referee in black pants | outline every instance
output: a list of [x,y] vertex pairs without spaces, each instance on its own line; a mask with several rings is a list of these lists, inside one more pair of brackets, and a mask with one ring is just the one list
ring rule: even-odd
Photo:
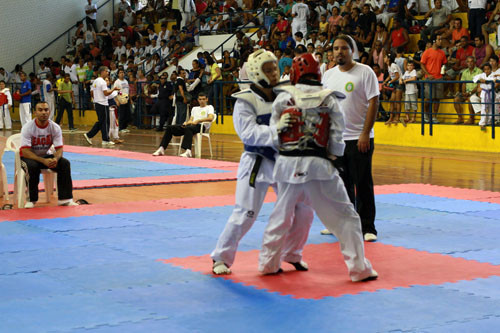
[[116,87],[113,89],[109,89],[105,80],[109,75],[109,70],[106,66],[99,67],[99,76],[92,84],[91,92],[95,105],[98,120],[89,132],[82,135],[91,146],[92,144],[92,139],[100,130],[102,137],[102,145],[114,145],[114,142],[109,140],[109,130],[110,126],[109,109],[108,98],[113,98],[112,94],[116,95],[120,88]]

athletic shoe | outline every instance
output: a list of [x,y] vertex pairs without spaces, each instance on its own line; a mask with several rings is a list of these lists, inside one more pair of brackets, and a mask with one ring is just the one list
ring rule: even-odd
[[24,208],[29,209],[34,208],[35,204],[36,203],[30,202],[26,202],[24,206]]
[[79,204],[75,202],[72,199],[71,201],[67,201],[63,203],[57,204],[60,206],[79,206]]
[[308,265],[307,263],[303,261],[298,261],[300,262],[289,262],[289,264],[293,265],[296,270],[299,271],[308,271]]
[[323,235],[332,235],[332,231],[331,233],[328,229],[325,229],[321,230],[320,234]]
[[432,122],[435,124],[439,124],[440,123],[437,118],[432,118]]
[[160,146],[152,155],[155,156],[161,156],[165,155],[165,153],[164,148]]
[[378,278],[378,274],[373,268],[372,271],[369,276],[363,279],[358,280],[354,279],[351,281],[356,282],[363,282],[375,280]]
[[123,133],[128,133],[131,131],[127,129],[123,129],[118,132]]
[[367,233],[365,234],[364,235],[364,240],[367,242],[375,242],[377,240],[377,236],[375,234],[371,233]]
[[184,157],[191,158],[192,156],[191,150],[189,149],[187,149],[184,153],[179,155],[179,156]]
[[69,128],[70,132],[74,132],[78,130],[77,128],[70,128],[70,130]]
[[111,141],[102,141],[102,145],[105,146],[105,145],[110,146],[116,145],[115,144],[115,143]]
[[231,274],[231,270],[226,265],[223,261],[216,261],[213,263],[213,267],[212,272],[217,275],[226,275]]
[[90,145],[92,145],[92,140],[88,137],[87,133],[84,133],[83,135],[85,139],[88,143]]

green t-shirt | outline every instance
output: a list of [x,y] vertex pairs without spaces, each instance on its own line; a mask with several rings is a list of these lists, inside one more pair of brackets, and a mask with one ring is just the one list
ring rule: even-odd
[[[464,81],[472,81],[474,77],[482,73],[482,70],[477,67],[475,67],[472,72],[467,67],[462,73],[461,80]],[[466,83],[466,92],[471,92],[477,85],[477,83]]]
[[[63,81],[61,81],[58,85],[58,90],[61,91],[72,91],[72,83],[70,82],[67,83]],[[59,96],[65,99],[67,102],[72,103],[71,93],[59,93]]]
[[86,78],[86,73],[88,69],[89,69],[87,65],[85,65],[82,67],[77,66],[76,69],[79,82],[83,82]]

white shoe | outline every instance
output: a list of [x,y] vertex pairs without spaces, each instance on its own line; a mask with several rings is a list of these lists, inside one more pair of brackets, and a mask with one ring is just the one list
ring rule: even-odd
[[67,201],[59,202],[58,205],[61,206],[78,206],[80,205],[72,200],[69,201]]
[[90,146],[91,144],[92,146],[92,140],[88,137],[87,133],[84,133],[83,135],[86,140]]
[[223,261],[217,261],[213,263],[213,268],[212,270],[214,274],[219,275],[226,275],[231,274],[231,270],[226,265]]
[[356,282],[364,282],[374,280],[378,278],[378,274],[373,268],[372,271],[369,276],[363,279],[359,279],[359,280],[354,279],[351,281]]
[[165,155],[165,151],[163,147],[161,146],[151,155],[156,156],[161,156]]
[[115,145],[115,143],[111,141],[102,141],[102,145],[104,146],[105,145],[111,146]]
[[36,203],[30,202],[26,202],[24,206],[24,208],[29,209],[34,208],[35,204]]
[[367,233],[365,234],[364,235],[364,241],[369,242],[373,242],[377,240],[377,236],[375,234],[371,233]]
[[332,231],[331,233],[328,229],[325,229],[321,230],[320,234],[323,235],[332,235]]
[[189,149],[187,149],[184,153],[179,155],[179,156],[184,157],[190,158],[192,157],[191,150]]

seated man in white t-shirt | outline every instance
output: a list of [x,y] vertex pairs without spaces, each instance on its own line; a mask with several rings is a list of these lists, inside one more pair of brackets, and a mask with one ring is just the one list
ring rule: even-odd
[[207,95],[202,92],[198,96],[198,102],[200,106],[194,107],[191,111],[191,116],[189,120],[180,125],[168,125],[159,148],[153,153],[153,156],[165,155],[165,150],[170,142],[173,135],[178,136],[184,136],[181,147],[185,152],[179,156],[186,157],[192,157],[191,149],[193,134],[199,133],[203,122],[212,122],[215,116],[214,109],[212,105],[207,105],[208,101]]
[[[74,206],[79,205],[73,201],[71,172],[70,163],[67,159],[63,158],[63,140],[61,128],[56,123],[49,119],[50,110],[47,102],[38,102],[35,107],[34,119],[28,122],[22,127],[21,134],[21,146],[20,150],[21,158],[21,166],[26,174],[26,179],[28,186],[28,195],[26,201],[25,208],[33,208],[38,199],[38,186],[42,169],[50,169],[57,172],[57,182],[58,204],[62,206]],[[50,148],[54,145],[54,149]]]

